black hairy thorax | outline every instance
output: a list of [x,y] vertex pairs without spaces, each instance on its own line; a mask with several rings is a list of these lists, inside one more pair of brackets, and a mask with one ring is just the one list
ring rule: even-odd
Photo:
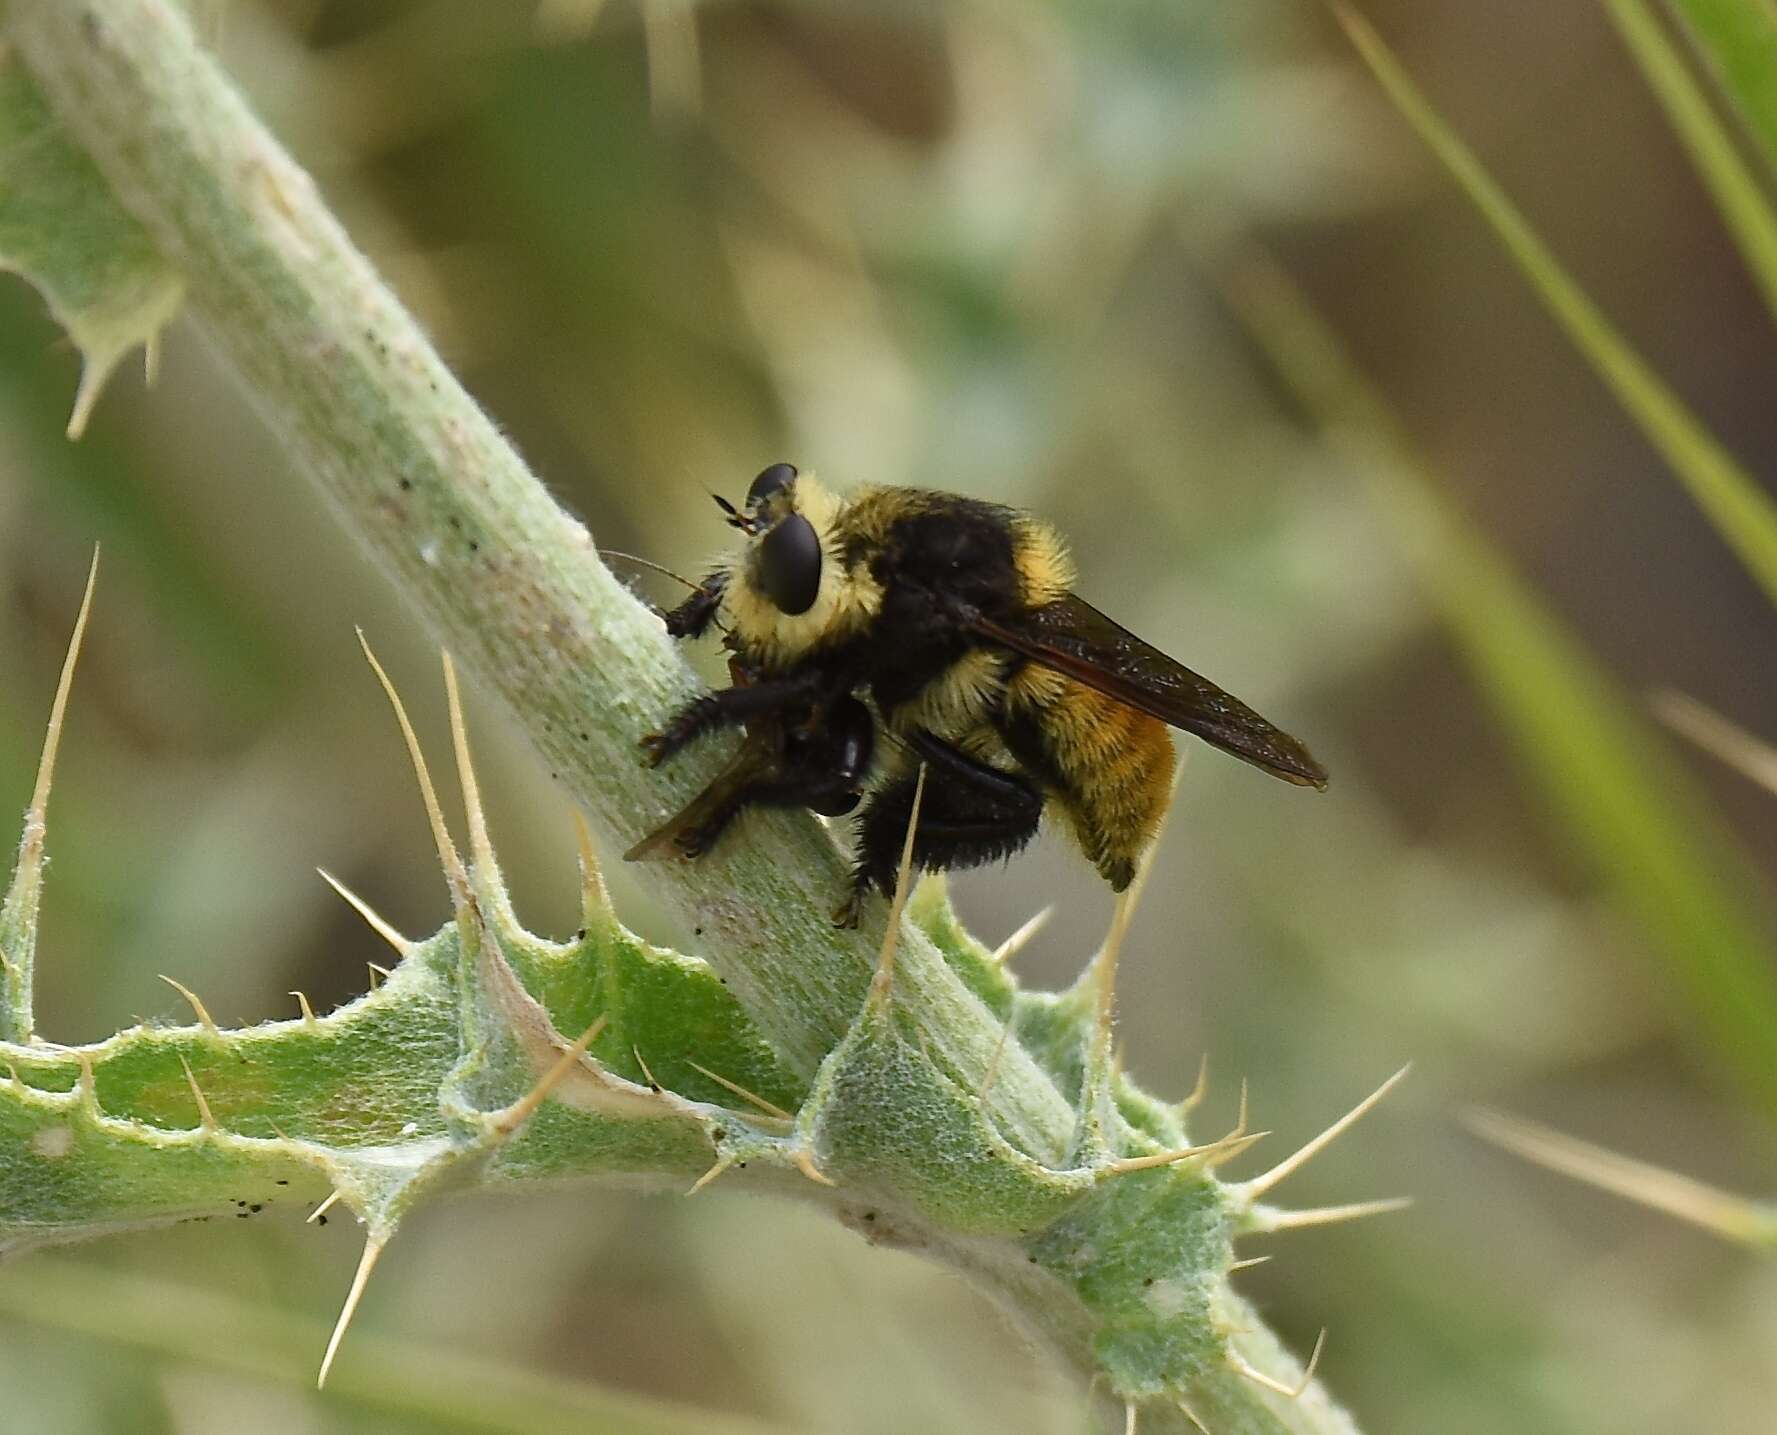
[[880,547],[867,558],[871,575],[883,592],[880,612],[863,640],[872,696],[885,712],[912,700],[979,644],[965,624],[975,614],[1006,620],[1022,608],[1023,583],[1016,567],[1012,531],[1003,507],[952,498],[942,508],[911,514],[891,524]]

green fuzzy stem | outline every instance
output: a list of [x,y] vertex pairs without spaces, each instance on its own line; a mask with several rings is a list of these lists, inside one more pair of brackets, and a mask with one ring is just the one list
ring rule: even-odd
[[[13,1022],[0,1087],[0,1250],[339,1191],[381,1246],[415,1199],[447,1186],[587,1177],[683,1187],[701,1172],[727,1171],[823,1202],[870,1239],[924,1251],[993,1291],[1026,1327],[1155,1431],[1352,1432],[1317,1385],[1291,1399],[1300,1369],[1228,1285],[1234,1235],[1270,1220],[1254,1193],[1220,1182],[1204,1158],[1128,1166],[1186,1144],[1181,1115],[1128,1086],[1112,1068],[1106,1012],[1088,981],[1064,997],[1027,995],[956,923],[938,892],[916,901],[887,991],[871,994],[885,914],[873,911],[858,934],[836,931],[828,917],[846,876],[834,845],[807,815],[761,814],[714,860],[648,866],[660,900],[702,935],[709,963],[642,947],[590,896],[587,936],[563,948],[529,937],[512,921],[490,852],[479,842],[473,884],[455,872],[456,922],[405,955],[388,983],[340,1012],[242,1031],[137,1029],[85,1050],[47,1046]],[[232,365],[282,445],[435,634],[511,711],[604,836],[622,849],[708,780],[714,755],[655,774],[637,762],[637,740],[694,689],[694,679],[650,612],[599,562],[588,530],[561,511],[443,364],[325,207],[310,180],[261,126],[167,0],[0,0],[0,26],[44,102],[184,286],[189,313]],[[603,1018],[589,1055],[561,1065],[567,1037]],[[785,1113],[736,1095],[719,1076]]]

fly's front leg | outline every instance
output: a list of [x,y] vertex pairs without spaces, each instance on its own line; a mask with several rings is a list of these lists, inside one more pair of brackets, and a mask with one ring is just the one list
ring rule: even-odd
[[811,676],[770,680],[705,693],[682,707],[659,732],[647,734],[641,741],[648,766],[657,766],[700,736],[810,700],[819,689],[819,677]]
[[669,635],[675,638],[702,637],[719,613],[727,581],[726,573],[719,571],[707,576],[703,584],[681,603],[671,609],[659,610]]

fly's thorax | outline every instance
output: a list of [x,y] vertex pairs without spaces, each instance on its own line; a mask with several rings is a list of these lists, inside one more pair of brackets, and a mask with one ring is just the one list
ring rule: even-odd
[[1075,569],[1064,539],[1056,529],[1046,522],[1031,515],[1019,513],[1013,523],[1014,564],[1020,579],[1021,605],[1028,610],[1044,607],[1068,595],[1075,581]]

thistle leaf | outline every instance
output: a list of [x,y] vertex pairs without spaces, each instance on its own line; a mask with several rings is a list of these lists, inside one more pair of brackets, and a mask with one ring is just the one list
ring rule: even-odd
[[108,377],[131,348],[144,345],[151,377],[158,333],[180,306],[184,281],[160,257],[142,226],[123,209],[87,154],[67,134],[14,53],[0,47],[0,267],[19,273],[37,288],[82,355],[82,374],[68,425],[69,437],[79,438]]

